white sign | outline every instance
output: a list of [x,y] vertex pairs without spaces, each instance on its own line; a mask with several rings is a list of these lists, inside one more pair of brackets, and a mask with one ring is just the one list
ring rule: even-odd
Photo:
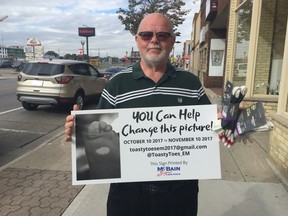
[[220,154],[217,134],[212,130],[213,126],[213,122],[217,120],[217,109],[216,105],[202,105],[196,106],[158,107],[148,108],[126,109],[111,109],[79,111],[71,111],[75,118],[75,129],[72,138],[72,166],[73,184],[87,184],[121,182],[156,181],[170,180],[191,179],[214,179],[221,178]]
[[32,46],[40,46],[41,44],[41,43],[38,38],[37,38],[31,37],[33,38],[29,38],[27,41],[27,45]]
[[225,39],[211,39],[210,55],[209,68],[209,76],[223,76],[224,70],[225,51]]
[[24,46],[24,52],[27,53],[33,53],[34,52],[33,47],[34,46]]
[[34,46],[34,51],[40,53],[44,53],[44,47],[42,46]]

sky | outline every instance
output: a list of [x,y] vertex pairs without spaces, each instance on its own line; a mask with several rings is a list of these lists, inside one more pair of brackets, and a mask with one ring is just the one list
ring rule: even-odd
[[[78,36],[78,28],[86,26],[95,28],[96,36],[88,38],[89,50],[89,55],[104,57],[109,56],[122,58],[126,52],[130,53],[132,48],[136,51],[137,47],[133,37],[129,31],[125,30],[116,12],[120,7],[126,9],[128,6],[128,0],[72,0],[67,1],[55,0],[42,1],[38,0],[0,0],[0,17],[9,16],[0,23],[0,45],[5,47],[14,46],[25,46],[29,38],[36,37],[44,47],[44,52],[53,51],[63,56],[68,53],[77,55],[82,47],[81,42],[87,38]],[[176,40],[182,42],[174,45],[174,55],[181,55],[183,48],[183,42],[190,39],[192,27],[192,21],[195,12],[199,12],[200,5],[200,0],[183,0],[186,4],[182,9],[191,9],[190,13],[186,16],[182,25],[178,26],[178,30],[181,34]],[[86,54],[86,43],[84,48]]]

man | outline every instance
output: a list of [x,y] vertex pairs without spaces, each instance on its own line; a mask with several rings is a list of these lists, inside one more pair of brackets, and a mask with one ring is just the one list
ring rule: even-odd
[[[103,91],[98,106],[101,109],[124,108],[149,107],[178,106],[192,105],[211,104],[204,91],[198,78],[189,72],[176,70],[169,62],[169,55],[173,48],[175,41],[172,24],[163,14],[157,13],[146,15],[140,24],[135,39],[142,59],[137,63],[131,69],[117,74],[110,80],[107,86]],[[198,180],[180,180],[178,181],[144,182],[111,184],[107,204],[107,212],[108,216],[197,216],[198,188]],[[66,141],[70,141],[73,124],[73,116],[67,116],[65,127],[66,137]]]

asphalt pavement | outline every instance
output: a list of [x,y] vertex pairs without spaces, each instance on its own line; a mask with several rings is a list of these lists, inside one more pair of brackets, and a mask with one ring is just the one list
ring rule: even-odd
[[[62,132],[49,139],[33,150],[0,168],[0,216],[32,216],[47,215],[56,216],[60,215],[67,216],[106,216],[106,201],[109,184],[78,186],[73,186],[71,178],[71,144],[64,142],[64,127]],[[200,180],[199,205],[199,211],[198,216],[286,216],[288,211],[288,193],[271,167],[268,154],[268,140],[269,132],[258,132],[253,134],[253,142],[245,143],[239,142],[229,149],[220,144],[222,178],[214,180]],[[208,94],[214,94],[209,89]]]

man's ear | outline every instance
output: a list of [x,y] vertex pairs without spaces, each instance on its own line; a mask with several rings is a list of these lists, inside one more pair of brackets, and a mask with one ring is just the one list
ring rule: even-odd
[[173,47],[175,43],[176,39],[176,37],[174,36],[172,36],[172,41],[171,39],[172,47]]

